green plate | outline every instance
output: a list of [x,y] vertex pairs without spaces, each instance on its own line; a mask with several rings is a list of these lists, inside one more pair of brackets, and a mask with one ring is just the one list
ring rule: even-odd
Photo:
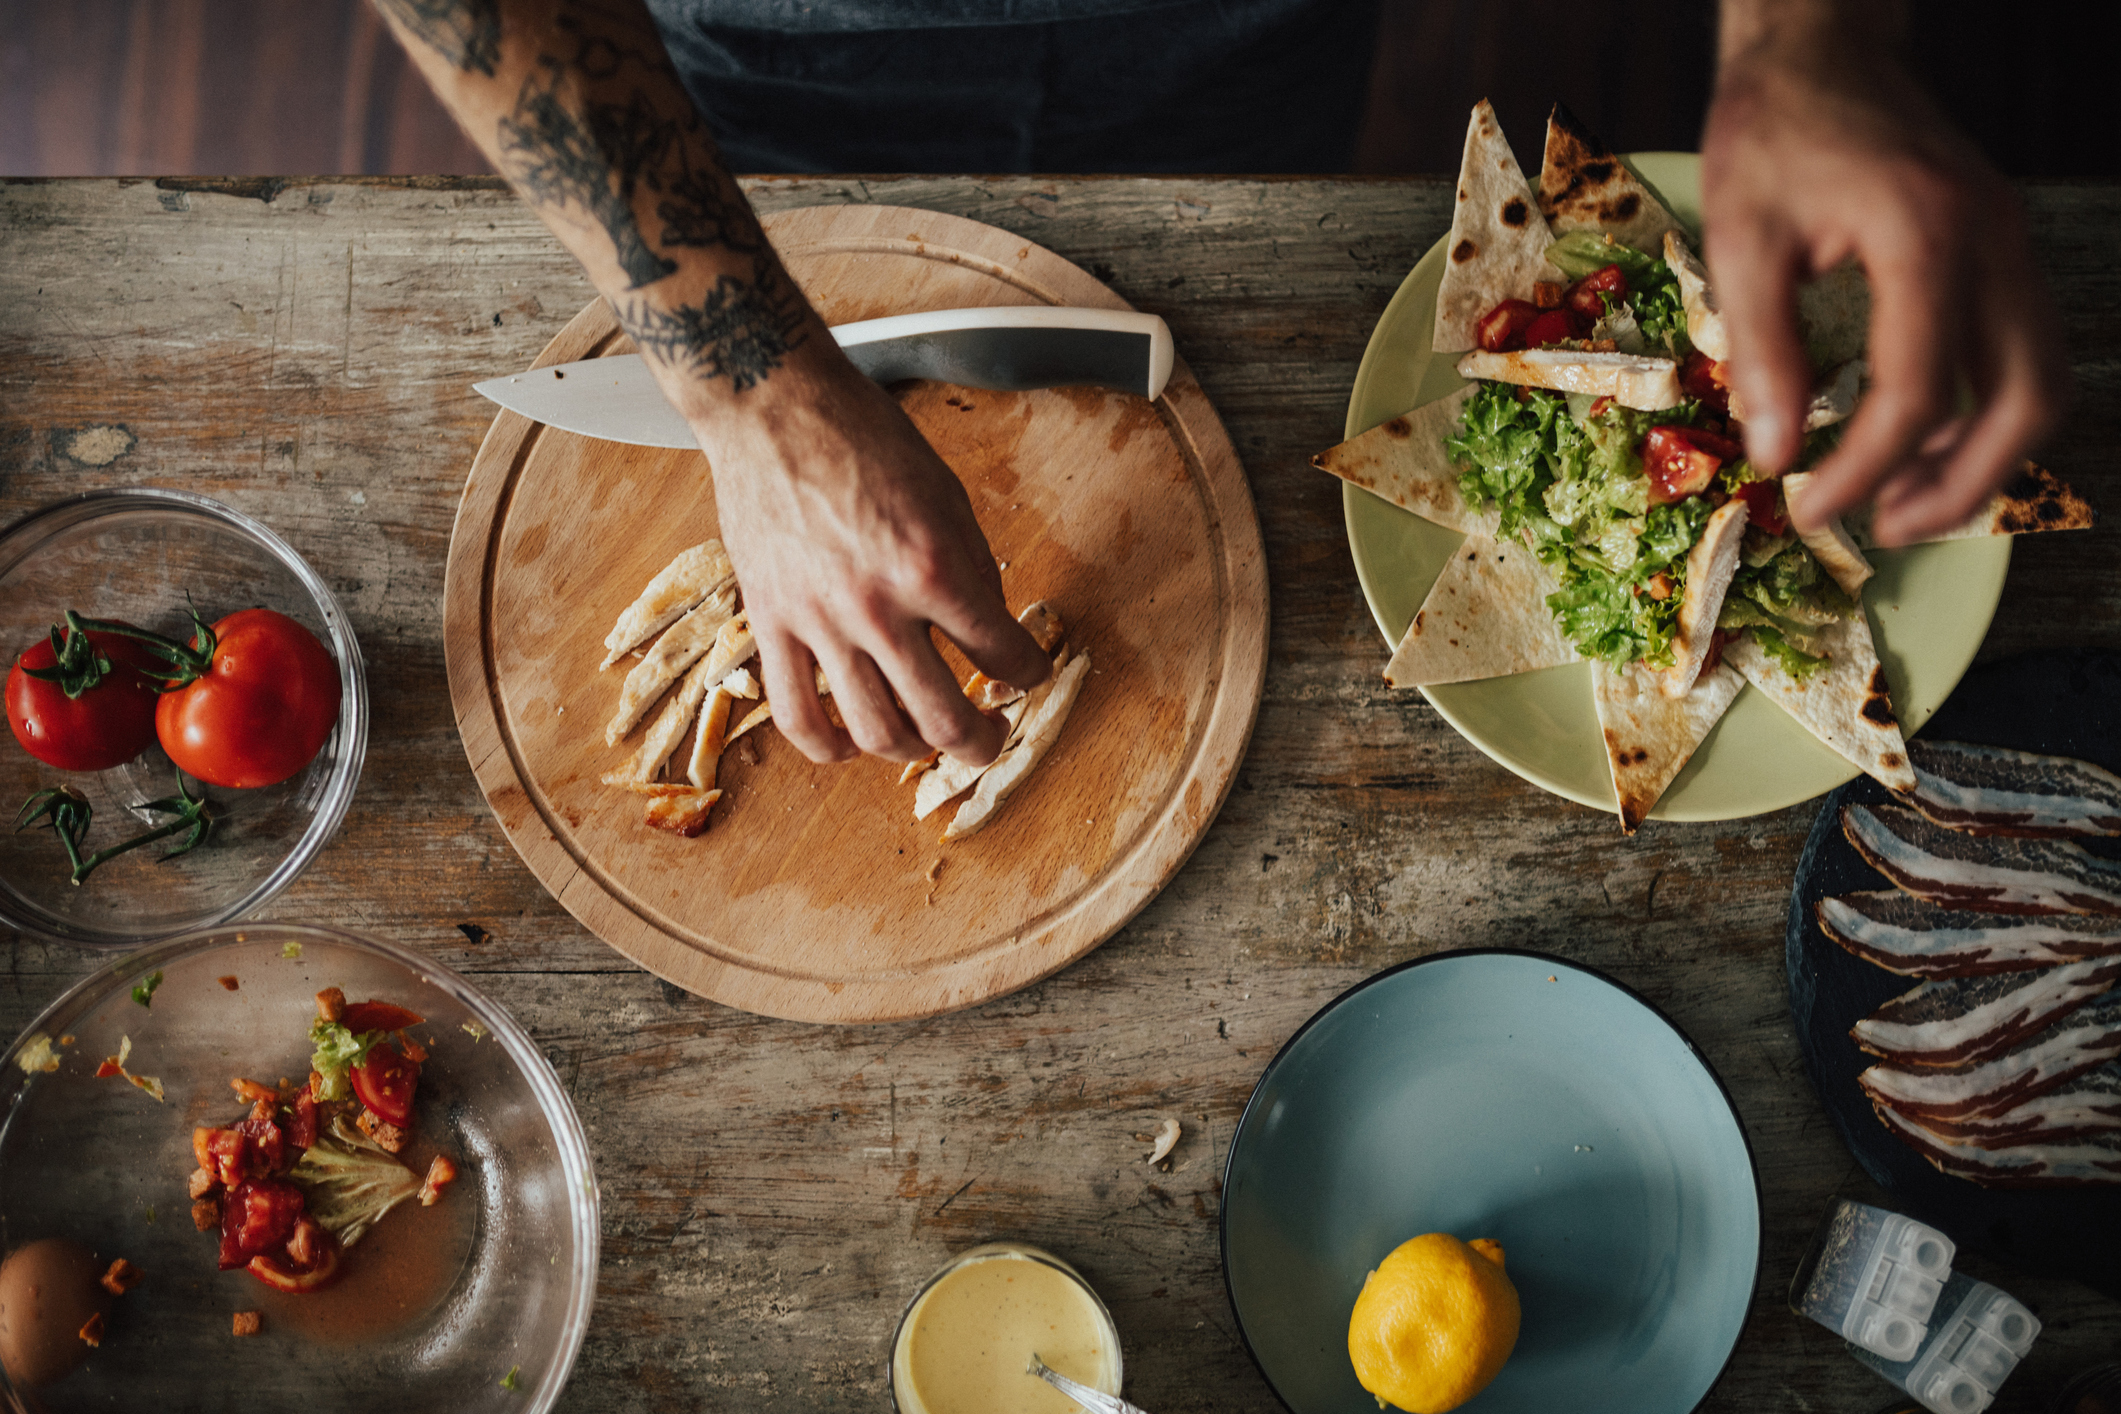
[[[1947,698],[1976,655],[2000,597],[2012,549],[2008,537],[1992,537],[1871,554],[1878,571],[1863,594],[1903,730],[1916,731]],[[1589,665],[1571,664],[1527,674],[1421,689],[1445,720],[1496,762],[1546,790],[1604,811],[1616,808],[1592,700]],[[1757,691],[1747,687],[1655,807],[1651,817],[1680,821],[1726,820],[1770,812],[1822,794],[1860,773]],[[1446,240],[1440,239],[1411,270],[1374,329],[1351,392],[1344,433],[1348,438],[1463,386],[1452,356],[1436,356],[1430,342]],[[1343,485],[1344,517],[1358,577],[1388,650],[1397,644],[1462,537],[1351,485]],[[1685,221],[1699,225],[1699,159],[1694,154],[1646,153],[1629,158]]]

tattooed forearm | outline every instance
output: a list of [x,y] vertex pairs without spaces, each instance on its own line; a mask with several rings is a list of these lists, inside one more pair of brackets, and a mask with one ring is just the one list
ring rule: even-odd
[[647,247],[636,220],[631,202],[644,172],[659,163],[675,136],[675,124],[657,117],[637,91],[629,104],[585,104],[578,114],[560,92],[565,70],[556,60],[543,59],[525,84],[513,113],[499,121],[500,140],[506,173],[535,199],[584,208],[612,239],[620,265],[631,287],[637,288],[669,275],[677,267]]
[[724,247],[744,255],[762,251],[766,245],[764,234],[748,203],[719,174],[686,169],[668,183],[668,199],[658,204],[657,214],[663,225],[659,242],[664,248],[687,247]]
[[722,274],[698,304],[658,307],[641,298],[616,305],[619,318],[640,351],[707,380],[728,378],[732,392],[741,393],[765,380],[804,339],[805,307],[779,268],[763,256],[754,260],[751,279]]
[[493,77],[500,57],[502,28],[499,0],[375,0],[376,6],[441,55],[457,69]]

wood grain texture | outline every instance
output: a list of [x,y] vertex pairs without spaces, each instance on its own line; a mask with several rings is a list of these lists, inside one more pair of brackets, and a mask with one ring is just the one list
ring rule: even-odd
[[[1015,231],[1087,269],[1129,303],[1162,315],[1241,454],[1258,506],[1275,606],[1259,725],[1228,802],[1172,885],[1102,948],[1041,984],[948,1018],[856,1029],[767,1021],[701,1001],[638,970],[584,931],[520,864],[480,793],[452,721],[442,651],[443,565],[464,471],[492,419],[472,380],[530,362],[592,294],[565,251],[496,183],[294,183],[269,199],[112,181],[0,184],[0,517],[94,485],[168,483],[212,493],[269,522],[316,566],[349,608],[368,655],[376,720],[361,795],[340,834],[272,910],[409,943],[473,977],[531,1030],[581,1108],[603,1186],[604,1262],[596,1317],[565,1408],[576,1411],[875,1410],[885,1407],[884,1349],[904,1298],[951,1251],[997,1236],[1035,1241],[1079,1264],[1115,1309],[1136,1402],[1155,1412],[1277,1410],[1236,1339],[1218,1268],[1218,1180],[1229,1132],[1267,1059],[1317,1007],[1360,977],[1405,958],[1473,942],[1539,948],[1605,969],[1673,1015],[1723,1076],[1748,1127],[1763,1183],[1765,1249],[1754,1314],[1707,1411],[1874,1410],[1891,1392],[1783,1303],[1788,1276],[1830,1194],[1877,1197],[1834,1135],[1803,1071],[1782,982],[1782,920],[1812,805],[1727,825],[1650,825],[1624,842],[1604,816],[1543,797],[1460,740],[1415,694],[1392,694],[1347,552],[1337,484],[1306,461],[1339,438],[1347,391],[1370,329],[1411,263],[1449,226],[1448,181],[805,179],[748,184],[766,211],[838,202],[922,206]],[[2112,512],[2121,494],[2121,184],[2026,187],[2037,255],[2062,298],[2078,401],[2043,458]],[[2112,519],[2097,531],[2021,544],[1983,656],[2082,643],[2121,649],[2120,542]],[[2071,1372],[2121,1347],[2121,1308],[2070,1282],[2034,1281],[1977,1261],[1969,1269],[2031,1303],[2048,1327],[1994,1408],[2036,1414]],[[97,959],[14,937],[0,979],[0,1026],[11,1034]],[[1151,1172],[1131,1138],[1168,1114],[1187,1124],[1171,1173]],[[136,435],[132,452],[97,466],[83,429],[112,423]]]
[[[1014,990],[1077,960],[1147,903],[1191,853],[1230,788],[1252,726],[1265,667],[1268,586],[1251,495],[1229,440],[1182,359],[1158,402],[1089,387],[1000,394],[917,381],[895,388],[902,406],[964,483],[1015,606],[1050,601],[1090,671],[1061,741],[986,831],[948,846],[938,838],[954,807],[917,822],[895,762],[819,769],[771,730],[755,735],[757,762],[725,758],[710,829],[690,841],[645,828],[638,796],[600,783],[639,742],[602,743],[624,666],[600,674],[601,633],[678,550],[721,532],[701,455],[591,440],[500,413],[475,459],[453,536],[445,592],[445,647],[459,728],[487,799],[530,869],[583,925],[658,975],[714,1000],[766,1015],[831,1023],[900,1020],[956,1010]],[[770,215],[766,229],[815,308],[832,324],[925,310],[1011,304],[1122,307],[1119,300],[1068,261],[1001,229],[911,208],[839,205]],[[631,350],[607,306],[594,301],[538,356],[541,366]]]

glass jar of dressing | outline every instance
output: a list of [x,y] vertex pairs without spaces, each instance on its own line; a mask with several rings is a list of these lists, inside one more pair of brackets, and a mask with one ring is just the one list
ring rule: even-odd
[[1021,1243],[993,1243],[961,1252],[920,1287],[903,1314],[892,1345],[891,1386],[897,1414],[989,1414],[1002,1407],[1025,1414],[1080,1414],[1071,1400],[1026,1370],[1034,1352],[1051,1369],[1105,1393],[1120,1394],[1123,1369],[1116,1326],[1105,1305],[1077,1271],[1051,1254]]

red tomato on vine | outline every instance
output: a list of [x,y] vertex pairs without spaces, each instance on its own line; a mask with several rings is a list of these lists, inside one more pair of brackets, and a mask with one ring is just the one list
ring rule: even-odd
[[164,664],[141,642],[120,633],[56,626],[50,638],[33,645],[19,656],[8,674],[5,692],[6,714],[15,737],[32,756],[63,771],[105,770],[131,760],[156,739],[157,678]]
[[197,633],[170,678],[181,683],[164,694],[156,707],[156,727],[162,746],[180,769],[207,784],[239,788],[269,786],[297,774],[318,754],[339,719],[341,680],[335,660],[307,627],[272,609],[254,608],[236,612]]

